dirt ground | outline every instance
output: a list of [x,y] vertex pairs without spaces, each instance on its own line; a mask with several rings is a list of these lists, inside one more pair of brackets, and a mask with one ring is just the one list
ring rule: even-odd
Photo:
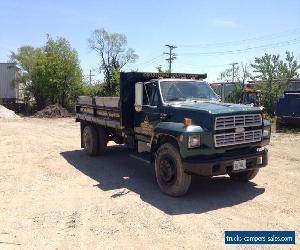
[[[161,249],[299,249],[300,211],[300,134],[273,134],[270,149],[269,166],[262,170],[253,181],[245,184],[235,183],[225,176],[211,179],[194,178],[191,189],[187,195],[181,198],[171,198],[161,193],[156,183],[153,167],[129,157],[127,151],[123,147],[111,144],[105,156],[93,158],[86,156],[80,146],[79,124],[70,118],[62,119],[39,119],[30,118],[18,120],[0,120],[0,249],[110,249],[114,248]],[[253,245],[243,246],[224,244],[224,230],[296,230],[296,245],[258,246]]]

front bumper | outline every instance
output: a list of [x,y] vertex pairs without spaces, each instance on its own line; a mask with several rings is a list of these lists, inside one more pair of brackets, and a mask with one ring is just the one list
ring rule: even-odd
[[[264,149],[261,151],[241,155],[226,157],[222,157],[206,160],[195,159],[185,160],[182,162],[185,172],[202,176],[210,176],[223,175],[223,174],[239,172],[265,167],[268,163],[268,150]],[[246,160],[246,169],[237,171],[233,171],[233,161],[242,159]],[[261,163],[258,163],[258,159],[261,157],[262,159]]]

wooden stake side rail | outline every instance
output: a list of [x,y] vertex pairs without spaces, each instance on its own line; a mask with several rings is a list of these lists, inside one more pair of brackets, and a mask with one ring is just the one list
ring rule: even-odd
[[120,118],[119,97],[98,97],[80,96],[77,98],[76,109],[76,122],[81,120],[91,122],[100,125],[117,129],[121,129]]

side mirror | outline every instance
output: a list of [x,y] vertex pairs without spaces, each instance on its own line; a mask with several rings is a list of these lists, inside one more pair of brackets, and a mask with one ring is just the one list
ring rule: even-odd
[[143,97],[143,83],[141,82],[139,82],[135,84],[135,109],[137,112],[141,112],[142,111]]

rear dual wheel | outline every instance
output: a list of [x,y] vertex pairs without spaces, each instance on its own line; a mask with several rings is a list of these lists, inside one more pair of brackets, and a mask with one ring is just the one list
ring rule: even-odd
[[107,136],[105,131],[104,128],[100,127],[95,127],[91,125],[86,125],[83,130],[82,138],[83,142],[83,146],[86,153],[90,156],[94,156],[103,154],[105,152],[107,144]]

